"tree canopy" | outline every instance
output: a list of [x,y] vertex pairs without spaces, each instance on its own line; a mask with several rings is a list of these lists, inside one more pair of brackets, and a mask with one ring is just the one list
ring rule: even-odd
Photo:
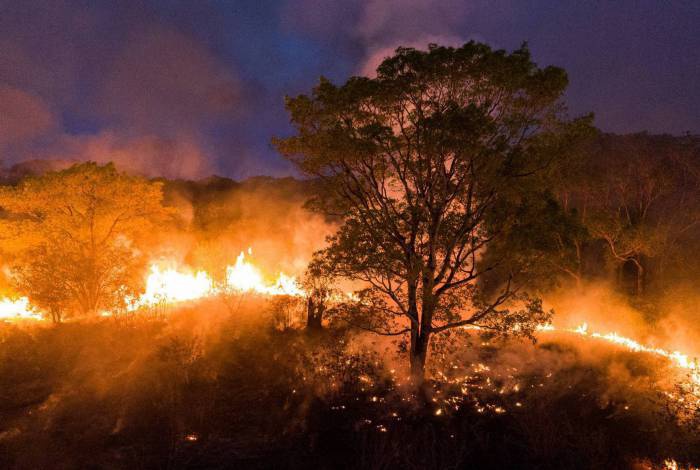
[[[520,253],[507,252],[497,257],[484,257],[490,246],[507,237],[520,222],[524,207],[544,195],[542,180],[551,164],[562,157],[575,136],[588,126],[588,119],[567,121],[561,98],[568,82],[564,70],[554,67],[538,68],[532,61],[526,45],[509,54],[472,41],[459,48],[432,46],[426,51],[400,47],[378,67],[376,78],[353,77],[340,87],[323,78],[311,94],[288,99],[286,104],[297,133],[289,138],[274,140],[279,150],[305,174],[318,180],[321,196],[314,201],[317,208],[342,218],[342,225],[321,254],[338,275],[363,282],[369,287],[357,307],[368,329],[387,334],[411,333],[411,363],[416,377],[422,377],[430,335],[456,327],[470,325],[527,335],[548,316],[537,299],[530,298],[514,282]],[[498,268],[507,271],[497,290],[480,282],[484,274]]]
[[47,311],[58,321],[65,313],[78,312],[86,314],[119,307],[127,293],[137,288],[145,259],[144,248],[153,231],[155,224],[168,214],[162,203],[162,184],[120,172],[111,164],[101,166],[91,162],[76,165],[67,169],[25,179],[15,186],[3,187],[0,191],[0,205],[5,212],[2,221],[6,254],[15,258],[15,268],[13,274],[18,291],[28,296],[33,304]]

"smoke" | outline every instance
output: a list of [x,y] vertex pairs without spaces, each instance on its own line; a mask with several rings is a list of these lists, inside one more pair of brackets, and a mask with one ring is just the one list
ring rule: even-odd
[[310,194],[309,183],[289,178],[279,179],[261,177],[245,180],[241,184],[225,178],[214,178],[193,182],[169,182],[165,188],[165,203],[176,210],[177,220],[173,226],[167,229],[166,241],[161,252],[162,256],[178,259],[196,268],[201,268],[220,276],[226,266],[234,264],[237,256],[243,251],[268,278],[275,279],[281,271],[288,275],[298,276],[302,275],[313,253],[324,245],[326,237],[334,231],[334,225],[323,217],[306,209],[304,205]]
[[164,134],[194,133],[224,114],[233,112],[238,99],[239,85],[230,68],[225,66],[202,44],[182,33],[169,28],[158,27],[131,33],[110,65],[95,99],[95,108],[98,116],[112,118],[116,126],[127,131],[146,132],[156,132]]
[[697,306],[700,299],[692,287],[682,286],[667,291],[662,295],[654,299],[654,304],[640,303],[635,299],[623,294],[609,282],[600,281],[587,283],[579,289],[569,288],[561,288],[544,295],[545,307],[555,309],[554,325],[563,328],[574,328],[586,322],[590,329],[600,333],[614,332],[634,339],[643,344],[673,351],[677,350],[692,356],[700,354],[700,349],[692,338],[696,338],[700,332],[697,325]]
[[52,131],[57,125],[56,118],[48,106],[40,97],[5,84],[0,83],[0,150],[9,145],[26,140],[32,139],[44,133]]
[[129,137],[111,130],[107,130],[94,135],[84,136],[63,136],[57,145],[50,149],[45,149],[34,155],[46,159],[65,159],[103,163],[113,162],[122,170],[151,177],[160,176],[171,178],[200,178],[211,174],[216,170],[196,139],[187,135],[178,135],[165,137],[154,134],[147,134]]
[[210,44],[173,22],[164,21],[138,2],[82,7],[70,1],[46,3],[29,1],[3,7],[0,23],[0,149],[8,163],[37,158],[74,160],[113,161],[125,169],[153,176],[200,178],[218,170],[217,157],[222,154],[217,140],[222,124],[230,125],[240,117],[241,83],[233,66],[223,61]]
[[431,43],[452,46],[458,46],[472,38],[481,38],[478,34],[471,32],[465,34],[464,23],[474,11],[474,6],[458,0],[439,1],[435,0],[425,1],[377,0],[344,2],[340,3],[323,0],[305,0],[301,2],[289,2],[282,10],[282,18],[286,22],[314,37],[333,38],[342,35],[356,44],[357,63],[353,71],[357,74],[369,76],[374,75],[377,66],[386,57],[392,55],[395,49],[400,46],[424,49]]
[[461,46],[466,41],[456,36],[426,35],[421,35],[416,38],[406,41],[397,40],[389,41],[384,46],[373,46],[369,48],[363,60],[358,73],[364,76],[372,77],[376,75],[376,70],[383,60],[393,55],[397,47],[411,47],[422,50],[425,50],[429,44],[436,44],[455,47]]
[[359,68],[361,74],[371,76],[384,58],[392,55],[397,46],[412,47],[424,49],[431,43],[449,46],[458,46],[466,42],[461,27],[469,12],[470,8],[460,1],[427,1],[372,0],[364,4],[362,13],[356,27],[356,33],[365,46],[365,55]]

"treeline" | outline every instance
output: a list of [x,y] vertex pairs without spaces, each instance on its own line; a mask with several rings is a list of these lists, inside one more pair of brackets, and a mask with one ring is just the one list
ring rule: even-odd
[[[533,244],[541,253],[543,280],[566,286],[582,287],[590,281],[607,281],[632,298],[649,300],[666,290],[685,284],[694,285],[700,278],[700,266],[695,255],[700,252],[700,138],[695,136],[654,135],[645,133],[621,135],[601,133],[583,142],[560,166],[551,169],[551,204],[541,208],[541,222],[550,229],[546,234],[523,231],[522,236],[540,238]],[[239,182],[219,176],[197,181],[164,181],[165,205],[190,204],[193,211],[192,226],[203,233],[220,235],[236,223],[269,224],[269,233],[279,233],[280,225],[291,205],[302,206],[314,193],[313,181],[288,178],[258,177]],[[505,249],[517,249],[517,241],[510,240],[513,244]]]
[[[696,261],[700,248],[700,138],[693,136],[654,135],[645,133],[622,135],[600,133],[579,146],[563,164],[551,169],[551,205],[539,208],[541,220],[549,229],[545,233],[523,230],[520,236],[537,238],[533,246],[540,251],[541,264],[531,271],[542,271],[543,288],[551,287],[552,283],[579,288],[592,281],[608,281],[622,293],[646,302],[669,289],[696,284],[700,278],[700,264]],[[213,265],[217,263],[198,255],[197,251],[216,250],[215,244],[224,238],[237,248],[253,240],[267,238],[290,239],[304,224],[304,205],[314,194],[314,181],[291,178],[257,177],[238,182],[226,177],[213,176],[199,181],[158,179],[163,183],[163,205],[175,209],[171,230],[192,234],[197,241],[188,248],[190,261]],[[3,169],[0,178],[4,185],[15,185],[24,178],[66,168],[76,162],[54,161],[28,161]],[[224,249],[219,258],[233,256],[232,250]],[[511,245],[505,249],[518,249],[518,240],[510,240]],[[323,233],[317,236],[315,242],[322,241]]]
[[613,282],[620,291],[638,298],[650,298],[679,284],[696,283],[700,276],[700,266],[695,255],[700,252],[700,139],[692,136],[679,137],[641,133],[628,135],[602,134],[584,144],[573,159],[567,162],[560,170],[556,193],[559,206],[569,218],[569,226],[563,226],[555,234],[555,248],[550,263],[567,279],[578,285],[587,280],[604,278]]

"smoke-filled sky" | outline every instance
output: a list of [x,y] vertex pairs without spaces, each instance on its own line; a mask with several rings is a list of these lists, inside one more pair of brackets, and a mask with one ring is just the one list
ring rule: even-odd
[[454,45],[473,39],[511,50],[527,40],[538,64],[563,66],[570,74],[568,97],[571,115],[594,111],[598,127],[612,132],[700,133],[700,4],[697,0],[533,1],[497,0],[251,0],[205,1],[0,0],[0,157],[7,163],[36,158],[111,160],[151,174],[196,178],[216,173],[238,178],[259,174],[280,175],[292,173],[290,166],[270,147],[270,137],[291,132],[283,105],[283,95],[309,91],[322,74],[339,83],[354,74],[366,74],[398,45],[424,47],[431,42]]

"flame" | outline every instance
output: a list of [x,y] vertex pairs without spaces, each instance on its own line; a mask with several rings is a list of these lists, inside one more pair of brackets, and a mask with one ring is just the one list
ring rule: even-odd
[[151,266],[150,273],[147,278],[145,291],[132,305],[132,311],[141,307],[163,303],[176,303],[194,300],[210,296],[215,293],[214,282],[206,272],[200,271],[193,273],[181,272],[174,269],[161,270],[159,266],[155,264]]
[[[251,292],[266,295],[279,295],[304,296],[305,292],[298,285],[296,278],[280,273],[274,284],[268,285],[264,282],[264,278],[261,272],[253,265],[245,260],[245,255],[242,251],[237,258],[235,265],[226,267],[226,287],[232,291],[245,292]],[[250,247],[248,251],[251,255]]]
[[[588,323],[584,322],[575,328],[569,328],[559,329],[550,324],[542,325],[537,328],[540,332],[561,331],[603,340],[623,347],[631,351],[646,353],[663,357],[667,359],[676,367],[690,372],[690,379],[696,387],[700,387],[700,367],[695,359],[691,360],[688,355],[676,350],[672,351],[661,348],[645,345],[633,339],[621,335],[615,332],[602,333],[600,332],[589,332]],[[700,388],[698,388],[698,393],[700,396]]]
[[0,301],[0,319],[16,320],[29,319],[40,320],[43,316],[31,306],[27,297],[21,297],[17,299],[1,298]]
[[[224,282],[218,283],[205,271],[178,270],[173,268],[163,269],[156,263],[152,265],[145,281],[145,292],[136,299],[128,299],[129,310],[133,311],[146,307],[162,304],[174,304],[211,297],[224,293],[250,293],[267,296],[287,295],[292,296],[306,296],[305,292],[299,285],[295,277],[280,273],[274,282],[267,283],[263,274],[255,265],[248,261],[243,250],[236,259],[235,264],[226,266]],[[690,372],[691,379],[697,388],[700,396],[700,368],[695,360],[691,360],[687,354],[642,344],[637,341],[614,332],[605,333],[590,331],[586,322],[574,328],[556,328],[552,324],[540,325],[536,330],[540,332],[565,332],[606,341],[635,352],[648,353],[666,358],[675,366]],[[41,319],[40,312],[31,306],[26,296],[16,299],[0,298],[0,319]],[[480,329],[473,325],[465,328]],[[248,248],[248,254],[252,256],[252,249]],[[353,294],[346,294],[351,300]]]
[[253,265],[245,260],[245,255],[242,251],[237,258],[235,265],[226,267],[226,287],[243,292],[254,291],[259,291],[265,288],[262,275],[258,269]]
[[[245,253],[241,252],[237,258],[235,264],[227,266],[225,272],[225,279],[223,283],[217,283],[206,271],[199,271],[193,272],[186,270],[169,269],[163,270],[156,264],[151,265],[150,273],[146,280],[146,288],[144,294],[129,303],[132,311],[137,309],[160,304],[173,304],[206,298],[229,292],[237,294],[250,293],[269,296],[283,295],[298,296],[304,296],[305,292],[299,286],[295,277],[280,273],[275,282],[270,284],[266,283],[262,272],[254,265],[245,259]],[[248,254],[253,253],[249,247]]]
[[676,460],[672,459],[668,459],[664,460],[664,465],[661,470],[700,470],[700,468],[692,466],[684,467],[679,466],[679,465]]

